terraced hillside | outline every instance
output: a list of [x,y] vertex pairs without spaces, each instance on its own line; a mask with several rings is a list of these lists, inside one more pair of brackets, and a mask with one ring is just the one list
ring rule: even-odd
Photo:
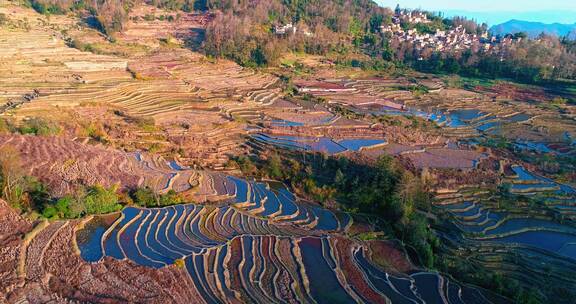
[[[271,222],[246,214],[228,206],[212,208],[193,205],[183,205],[160,209],[145,209],[127,208],[111,225],[101,221],[93,224],[88,223],[87,228],[78,232],[78,244],[83,258],[94,263],[106,256],[133,261],[137,264],[162,269],[178,260],[184,260],[186,270],[198,289],[202,299],[208,303],[221,303],[234,301],[271,303],[287,301],[327,303],[342,302],[393,303],[410,303],[414,301],[434,301],[460,303],[481,295],[470,289],[463,289],[459,286],[434,273],[418,272],[408,276],[389,275],[370,262],[371,247],[333,234],[338,230],[323,230],[329,227],[299,228],[304,226],[275,221]],[[271,212],[264,207],[263,213]]]
[[0,200],[0,244],[2,247],[0,263],[0,282],[2,282],[2,292],[6,292],[5,287],[16,284],[20,282],[21,275],[15,271],[19,266],[19,262],[18,257],[24,254],[21,247],[22,241],[22,236],[32,228],[32,222],[23,218],[13,211],[5,201]]
[[[361,112],[380,112],[394,110],[401,111],[408,105],[421,102],[421,97],[405,89],[418,85],[403,79],[383,79],[375,78],[373,79],[347,79],[301,80],[296,82],[300,92],[307,93],[324,98],[330,103],[335,104],[339,104],[351,107]],[[435,89],[439,90],[443,88],[443,84],[439,82],[434,84]]]
[[262,127],[250,129],[250,146],[257,151],[266,150],[267,146],[275,146],[295,150],[314,152],[321,152],[330,155],[364,152],[376,150],[381,151],[390,143],[400,143],[414,145],[422,145],[441,146],[445,144],[446,139],[431,132],[423,132],[416,130],[408,130],[405,125],[385,125],[360,119],[348,118],[331,109],[330,105],[324,105],[320,103],[307,103],[301,99],[296,102],[283,100],[273,105],[265,107],[258,115],[258,121]]
[[[0,303],[498,303],[506,303],[527,297],[570,304],[576,280],[576,198],[574,165],[576,129],[574,104],[568,91],[561,94],[533,86],[419,73],[397,69],[404,76],[346,66],[327,55],[283,54],[281,67],[243,67],[233,61],[201,55],[203,32],[221,12],[189,12],[160,9],[167,1],[134,2],[119,33],[91,29],[90,12],[42,15],[18,0],[0,1],[0,151],[17,155],[20,173],[39,179],[43,202],[36,202],[35,189],[15,188],[25,204],[0,202]],[[70,199],[77,203],[93,194],[75,195],[95,185],[106,186],[118,211],[107,215],[69,214],[58,209]],[[254,32],[282,39],[270,23]],[[10,181],[0,169],[0,195],[7,193]]]
[[226,94],[240,96],[259,89],[266,89],[274,85],[277,79],[269,74],[257,73],[252,70],[242,67],[230,61],[220,60],[213,62],[200,54],[187,51],[183,49],[174,49],[172,50],[153,53],[148,56],[135,58],[130,64],[130,70],[138,74],[143,78],[175,78],[183,80],[195,87],[205,90],[214,94],[219,93],[223,96]]
[[575,130],[569,107],[564,110],[565,114],[558,113],[547,108],[531,106],[529,102],[543,101],[535,97],[527,101],[513,98],[518,96],[504,96],[497,94],[493,96],[463,89],[444,89],[441,83],[433,81],[434,85],[426,84],[429,93],[416,95],[409,88],[417,87],[418,83],[400,82],[396,80],[376,79],[355,80],[343,79],[328,79],[321,81],[305,81],[297,82],[300,92],[309,94],[326,99],[328,103],[342,105],[360,113],[368,113],[374,115],[398,115],[422,117],[444,127],[443,134],[448,137],[459,139],[477,138],[485,135],[494,136],[502,136],[515,142],[516,146],[520,149],[571,155],[574,151],[571,139]]
[[[18,120],[34,117],[46,117],[46,113],[58,113],[47,118],[68,123],[75,120],[81,123],[83,118],[100,123],[94,114],[87,111],[94,104],[137,118],[152,118],[160,130],[155,131],[129,130],[118,139],[124,145],[139,145],[144,141],[164,147],[164,153],[179,149],[185,152],[180,159],[187,164],[221,170],[232,155],[241,153],[245,129],[241,121],[243,111],[250,111],[274,102],[280,97],[276,77],[241,67],[232,62],[223,60],[212,62],[202,55],[180,47],[167,47],[158,42],[168,35],[183,36],[191,26],[200,30],[211,17],[188,14],[175,23],[157,20],[150,23],[141,17],[149,11],[165,15],[169,13],[146,6],[132,12],[132,20],[141,25],[148,22],[152,25],[136,28],[136,24],[129,24],[124,32],[119,35],[116,43],[110,43],[90,30],[79,28],[63,16],[48,19],[29,9],[7,5],[0,8],[10,22],[1,28],[2,34],[0,60],[4,72],[0,78],[2,111]],[[110,49],[109,55],[98,55],[70,47],[70,45],[99,52]]]
[[207,171],[199,171],[180,167],[175,161],[169,162],[159,156],[140,153],[127,153],[100,146],[93,146],[59,137],[43,137],[15,135],[11,136],[0,136],[0,147],[6,147],[15,151],[19,154],[23,169],[30,175],[38,178],[49,186],[54,195],[59,196],[72,193],[79,186],[90,186],[97,185],[111,186],[117,184],[124,189],[133,189],[140,186],[147,186],[162,193],[171,190],[189,195],[193,199],[197,201],[215,200],[224,198],[228,195],[217,182],[223,183],[223,178],[218,174]]
[[[290,149],[305,151],[323,152],[332,155],[342,153],[349,151],[360,151],[364,149],[368,149],[386,145],[386,140],[374,138],[347,138],[339,140],[335,140],[328,137],[310,137],[283,135],[269,135],[265,133],[258,133],[251,136],[258,143],[269,144]],[[263,149],[257,143],[256,147]]]
[[[509,191],[530,198],[530,200],[516,203],[514,208],[502,206],[503,199],[495,196],[489,192],[471,188],[464,188],[459,191],[438,193],[436,204],[448,217],[452,232],[439,234],[447,241],[449,251],[456,255],[465,255],[467,260],[474,264],[503,272],[507,277],[514,278],[534,288],[546,287],[546,294],[568,289],[575,283],[571,274],[576,270],[576,258],[574,247],[576,232],[572,224],[574,219],[572,210],[576,201],[576,190],[569,186],[558,183],[530,172],[520,166],[513,165],[509,169],[510,175],[503,182],[508,183]],[[547,279],[544,284],[538,277],[546,275]],[[465,252],[461,248],[475,248]]]
[[[29,301],[34,302],[57,301],[63,298],[94,302],[118,301],[190,303],[191,298],[196,303],[222,303],[239,301],[274,302],[288,301],[326,303],[342,302],[383,303],[443,302],[448,303],[480,302],[489,303],[477,290],[457,284],[436,273],[421,272],[411,266],[401,252],[382,241],[362,242],[351,240],[341,234],[351,223],[350,217],[336,216],[327,210],[316,208],[316,225],[299,222],[298,216],[283,220],[276,218],[265,219],[254,209],[250,210],[245,200],[249,194],[237,192],[235,204],[243,209],[228,205],[209,207],[191,204],[155,209],[126,208],[120,214],[95,217],[72,221],[38,222],[35,227],[15,213],[5,212],[12,209],[3,205],[1,245],[13,255],[4,255],[0,272],[5,279],[0,285],[8,302]],[[386,259],[381,252],[389,252],[392,269],[413,269],[410,275],[394,272],[389,274],[372,261],[372,255],[379,254],[378,260]],[[330,226],[322,223],[327,215],[341,223]],[[276,209],[265,203],[261,213],[269,214]],[[290,197],[291,193],[281,190],[278,197]],[[302,210],[306,208],[292,201],[293,205]],[[19,233],[27,233],[23,239],[16,237]],[[254,185],[256,198],[260,185]],[[17,273],[8,271],[18,269]]]
[[[513,154],[519,154],[525,159],[533,157],[539,159],[544,154],[553,154],[563,159],[570,159],[576,152],[571,133],[575,130],[571,114],[573,106],[562,106],[557,110],[543,105],[545,99],[551,96],[533,93],[528,101],[520,95],[485,94],[483,87],[464,89],[445,88],[439,80],[427,80],[416,77],[410,81],[399,79],[357,78],[359,79],[335,78],[302,79],[295,82],[301,94],[310,94],[321,100],[329,107],[341,107],[365,118],[377,119],[384,122],[395,120],[397,124],[403,121],[410,123],[422,119],[432,123],[423,134],[388,125],[381,128],[381,136],[388,141],[387,147],[371,150],[365,150],[362,154],[371,157],[377,157],[384,154],[393,155],[402,159],[409,165],[417,168],[454,169],[473,171],[473,176],[487,175],[486,170],[474,170],[491,152],[474,148],[480,143],[492,146],[506,146],[514,152],[505,155],[514,158]],[[275,131],[270,133],[282,135],[308,134],[299,126],[289,126],[297,132]],[[439,175],[447,184],[453,179],[442,171]],[[331,128],[331,134],[347,134],[343,131]],[[275,138],[285,144],[292,144],[284,138]],[[503,85],[493,84],[494,90],[498,90]],[[326,132],[312,135],[325,136]],[[430,133],[439,135],[435,139]]]
[[46,302],[60,302],[66,299],[74,299],[78,301],[97,302],[118,301],[149,302],[151,298],[158,303],[165,302],[189,303],[188,300],[200,297],[194,285],[185,271],[173,266],[153,271],[149,269],[110,259],[94,264],[86,263],[74,250],[76,229],[84,223],[76,221],[56,222],[52,223],[44,222],[39,223],[32,229],[32,224],[13,211],[1,200],[2,205],[0,239],[2,250],[2,260],[0,266],[0,291],[0,301],[8,303],[27,302],[37,303]]
[[210,14],[200,13],[195,13],[177,12],[170,10],[166,10],[150,5],[143,5],[138,6],[131,10],[129,19],[124,26],[124,30],[119,34],[119,38],[129,43],[143,43],[153,47],[158,46],[161,40],[178,39],[191,44],[201,42],[202,36],[202,31],[207,23],[213,18]]
[[[130,74],[126,72],[127,63],[125,59],[84,52],[68,47],[56,31],[44,28],[35,24],[32,30],[16,27],[12,28],[4,26],[0,28],[0,65],[2,72],[0,78],[0,83],[2,87],[0,91],[0,108],[2,112],[33,101],[39,97],[75,91],[87,83],[91,83],[91,87],[83,90],[95,91],[102,90],[130,80]],[[13,16],[14,20],[21,20],[22,15],[9,13],[8,16]]]
[[[439,87],[415,94],[409,87],[416,87],[417,83],[395,83],[390,85],[384,80],[319,79],[297,82],[300,92],[320,98],[328,105],[338,105],[366,117],[384,117],[384,122],[393,117],[422,118],[437,125],[443,139],[440,143],[424,142],[417,144],[413,141],[401,142],[393,140],[384,148],[364,151],[365,155],[376,157],[384,153],[394,155],[406,165],[430,176],[437,195],[434,212],[439,218],[435,225],[437,234],[441,237],[446,261],[442,262],[440,268],[462,280],[487,281],[472,269],[485,269],[517,282],[524,288],[531,289],[549,299],[553,298],[560,302],[570,302],[569,290],[574,283],[574,206],[576,199],[572,174],[566,172],[561,177],[566,185],[543,175],[564,170],[545,168],[541,160],[553,155],[568,166],[575,150],[570,134],[574,132],[574,125],[570,115],[573,105],[561,106],[557,109],[544,106],[546,95],[521,95],[485,94],[482,89],[456,89]],[[477,143],[484,143],[485,148],[479,148]],[[494,90],[499,90],[501,86],[494,84]],[[545,284],[540,280],[547,277]],[[530,170],[525,169],[528,162]]]

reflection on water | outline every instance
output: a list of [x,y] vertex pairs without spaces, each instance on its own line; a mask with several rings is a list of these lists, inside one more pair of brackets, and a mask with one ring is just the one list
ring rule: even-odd
[[102,240],[103,235],[108,228],[120,215],[116,214],[117,215],[102,216],[96,217],[89,221],[84,227],[76,233],[76,240],[81,252],[81,257],[88,262],[95,262],[101,259],[103,255]]

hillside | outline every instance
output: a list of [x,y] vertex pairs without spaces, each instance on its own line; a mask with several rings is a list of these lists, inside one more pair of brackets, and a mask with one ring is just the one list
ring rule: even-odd
[[496,25],[490,28],[493,35],[504,35],[509,33],[514,34],[519,32],[523,32],[527,33],[529,37],[535,38],[542,33],[553,35],[559,37],[563,37],[567,35],[570,35],[572,39],[576,38],[576,24],[563,24],[559,23],[547,24],[539,22],[533,22],[518,20],[511,20],[504,23]]
[[367,0],[0,0],[0,303],[383,303],[568,304],[576,297],[576,55],[576,41],[554,38],[490,37],[487,26],[461,17],[449,18],[418,10],[382,8]]

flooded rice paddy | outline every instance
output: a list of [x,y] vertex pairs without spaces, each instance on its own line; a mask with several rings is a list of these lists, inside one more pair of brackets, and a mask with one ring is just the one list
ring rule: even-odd
[[[466,234],[469,239],[483,243],[499,243],[514,246],[520,246],[544,251],[552,255],[567,258],[576,262],[576,229],[570,225],[557,222],[545,216],[533,216],[509,212],[497,208],[492,204],[487,204],[481,201],[462,201],[438,205],[454,217],[456,226]],[[520,166],[511,166],[515,174],[512,178],[510,191],[535,196],[546,195],[546,203],[552,205],[561,212],[570,212],[574,208],[576,201],[574,194],[576,193],[572,187],[557,183],[551,180],[528,171]]]
[[326,137],[311,137],[299,136],[277,135],[271,135],[260,133],[252,135],[252,138],[260,142],[270,144],[288,149],[315,152],[323,152],[332,155],[342,153],[348,151],[353,151],[357,152],[363,149],[373,148],[384,145],[387,143],[385,139],[375,139],[355,138],[336,140]]
[[348,214],[335,212],[316,205],[309,205],[297,201],[294,195],[280,183],[249,181],[229,176],[231,198],[228,203],[216,206],[189,204],[158,208],[145,208],[127,207],[119,215],[93,218],[77,233],[77,243],[84,260],[95,263],[106,257],[130,261],[146,267],[163,268],[184,260],[184,267],[204,300],[209,303],[224,303],[234,299],[245,302],[280,303],[289,298],[306,303],[385,303],[391,300],[395,303],[444,303],[446,298],[454,299],[455,303],[463,303],[463,289],[436,273],[415,273],[411,275],[390,275],[371,262],[368,257],[369,251],[363,245],[344,238],[339,234],[352,225],[352,219]]

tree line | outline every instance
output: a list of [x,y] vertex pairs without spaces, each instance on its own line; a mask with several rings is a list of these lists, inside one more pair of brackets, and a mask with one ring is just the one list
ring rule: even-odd
[[[257,66],[276,65],[283,52],[291,51],[324,55],[329,54],[337,64],[376,70],[392,71],[399,68],[410,67],[420,71],[436,73],[451,73],[474,77],[505,78],[532,83],[561,79],[576,79],[576,49],[574,42],[564,38],[542,35],[536,39],[529,39],[522,33],[496,38],[507,39],[509,43],[496,43],[498,51],[487,52],[481,48],[481,44],[477,42],[467,49],[439,51],[429,48],[420,49],[414,42],[394,40],[389,34],[380,32],[380,25],[391,25],[393,12],[389,9],[378,7],[373,1],[332,1],[328,0],[312,1],[303,0],[241,1],[211,1],[211,8],[219,11],[218,17],[207,27],[204,50],[207,55],[232,59],[245,66]],[[438,14],[426,13],[430,22],[412,24],[402,21],[401,25],[405,30],[414,29],[423,34],[463,27],[467,33],[479,35],[487,31],[488,26],[462,17],[445,18]],[[291,22],[297,30],[288,35],[274,34],[274,25],[285,25]]]
[[133,7],[142,3],[153,5],[157,7],[175,11],[179,10],[187,12],[191,12],[197,10],[206,10],[208,7],[208,0],[24,0],[24,3],[32,7],[38,12],[42,14],[58,14],[77,13],[84,18],[87,24],[105,34],[110,35],[123,29],[125,23],[128,19],[128,14]]
[[[142,2],[169,10],[180,10],[188,12],[199,10],[210,10],[217,15],[207,27],[202,50],[209,56],[232,59],[243,66],[277,66],[283,53],[290,51],[331,56],[336,64],[390,72],[399,68],[410,67],[420,71],[436,73],[452,73],[475,77],[508,78],[524,82],[534,82],[576,78],[576,49],[574,41],[543,35],[535,39],[528,39],[520,33],[510,37],[514,43],[499,45],[499,52],[484,52],[478,43],[469,49],[446,51],[439,52],[429,48],[419,49],[414,42],[399,41],[380,31],[380,26],[390,24],[394,13],[390,9],[380,7],[372,0],[275,0],[259,1],[237,0],[24,0],[42,14],[61,14],[69,12],[88,12],[86,23],[108,35],[122,30],[131,8]],[[405,29],[416,29],[421,33],[434,33],[437,29],[446,30],[461,26],[469,33],[481,34],[487,30],[487,26],[462,17],[446,18],[438,14],[427,13],[430,23],[409,24],[404,21],[400,25]],[[295,27],[289,30],[290,34],[279,34],[274,31],[275,27],[291,24]]]
[[479,46],[474,46],[470,49],[457,52],[446,53],[429,50],[416,51],[413,44],[407,43],[397,46],[394,50],[394,57],[417,70],[425,72],[458,74],[470,77],[507,78],[526,83],[536,83],[553,80],[564,79],[576,79],[576,52],[570,48],[573,42],[548,35],[542,35],[537,39],[525,39],[519,34],[512,38],[514,43],[504,45],[500,45],[501,51],[493,53],[480,51]]
[[[366,31],[374,31],[378,29],[380,20],[390,14],[390,10],[377,6],[374,2],[367,0],[348,0],[342,1],[320,0],[281,0],[259,1],[236,1],[223,0],[210,2],[211,8],[219,12],[214,21],[209,24],[206,30],[206,38],[204,44],[204,50],[207,55],[232,59],[243,65],[252,66],[259,66],[276,65],[282,53],[289,51],[301,52],[324,55],[331,52],[349,53],[352,49],[352,38]],[[279,34],[274,32],[275,26],[284,26],[292,23],[293,27],[287,34]]]

